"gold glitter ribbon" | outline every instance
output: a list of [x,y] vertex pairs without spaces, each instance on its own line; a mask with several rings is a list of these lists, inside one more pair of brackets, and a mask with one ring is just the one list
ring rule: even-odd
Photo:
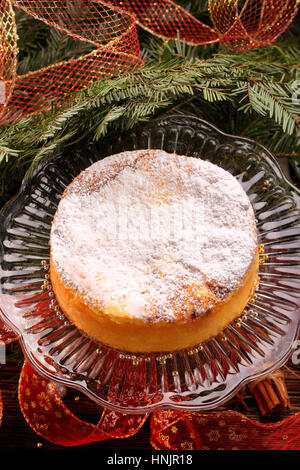
[[[232,49],[244,50],[270,43],[287,28],[297,13],[299,2],[295,0],[245,0],[241,6],[239,0],[208,0],[208,8],[212,27],[199,21],[172,0],[94,0],[78,0],[74,2],[38,0],[0,0],[0,123],[5,124],[49,108],[54,103],[58,103],[68,99],[75,92],[98,80],[125,73],[142,64],[137,33],[137,25],[164,39],[179,38],[192,46],[223,41]],[[36,71],[29,72],[24,75],[17,75],[17,33],[13,8],[19,8],[38,20],[78,40],[92,44],[94,48],[90,53],[79,57],[53,64]]]

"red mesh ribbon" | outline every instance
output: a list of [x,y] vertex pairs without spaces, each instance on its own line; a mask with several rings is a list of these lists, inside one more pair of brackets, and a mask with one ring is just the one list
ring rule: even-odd
[[[7,123],[50,107],[51,103],[66,100],[70,94],[101,78],[126,72],[137,66],[142,64],[136,28],[137,24],[154,34],[166,39],[178,37],[190,44],[196,45],[224,41],[233,49],[248,49],[270,43],[287,28],[297,13],[299,2],[295,0],[246,0],[242,3],[238,0],[208,0],[208,7],[212,26],[200,22],[172,0],[93,0],[76,0],[77,9],[72,10],[70,6],[72,2],[47,0],[0,0],[0,123]],[[21,76],[17,75],[17,38],[13,7],[18,7],[37,19],[79,40],[91,43],[95,49],[89,54],[40,69]]]
[[175,450],[287,450],[300,450],[300,412],[277,423],[262,424],[250,419],[239,413],[231,411],[209,414],[203,414],[166,410],[153,413],[151,420],[151,444],[155,449],[164,450],[170,449]]

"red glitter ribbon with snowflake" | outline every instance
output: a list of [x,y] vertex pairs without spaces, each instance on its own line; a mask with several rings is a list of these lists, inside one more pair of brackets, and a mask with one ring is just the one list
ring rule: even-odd
[[[293,415],[277,423],[263,424],[250,419],[242,414],[232,411],[228,411],[206,414],[194,412],[186,412],[170,410],[163,410],[152,413],[150,424],[151,431],[150,442],[153,448],[160,450],[251,450],[293,450],[300,450],[300,412]],[[76,446],[97,441],[131,437],[139,431],[149,416],[124,414],[104,409],[99,417],[99,421],[97,425],[81,420],[67,407],[53,382],[41,376],[25,361],[20,375],[18,395],[20,407],[27,422],[38,435],[55,444],[63,446]],[[0,321],[0,337],[2,342],[7,344],[18,339],[16,335],[12,332]],[[0,425],[3,414],[3,403],[0,394]],[[95,404],[95,414],[100,409]]]

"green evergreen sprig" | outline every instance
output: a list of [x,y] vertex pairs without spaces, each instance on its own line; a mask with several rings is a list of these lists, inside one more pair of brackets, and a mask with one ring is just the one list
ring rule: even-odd
[[[92,132],[97,140],[113,127],[118,130],[126,130],[166,109],[171,105],[185,98],[197,96],[205,107],[205,102],[217,102],[228,101],[239,111],[246,113],[255,113],[272,119],[283,128],[284,132],[291,135],[295,132],[300,118],[298,102],[293,103],[293,84],[299,75],[298,65],[281,63],[279,67],[273,67],[270,63],[255,61],[252,52],[247,63],[246,55],[220,55],[207,60],[196,59],[190,62],[185,62],[181,56],[159,62],[151,61],[146,66],[126,75],[98,82],[83,90],[67,102],[51,111],[24,120],[0,130],[0,147],[5,149],[2,158],[18,154],[21,159],[32,162],[32,168],[39,163],[67,139],[84,129]],[[300,52],[295,59],[300,64]],[[258,51],[255,56],[259,58]]]
[[[49,159],[67,142],[82,132],[90,133],[95,139],[99,139],[107,133],[124,131],[164,113],[192,111],[210,121],[227,132],[255,138],[275,152],[297,157],[300,153],[299,138],[296,134],[299,127],[299,99],[296,80],[300,80],[300,50],[297,43],[297,36],[288,32],[282,40],[273,45],[238,54],[229,53],[222,44],[192,47],[178,40],[165,41],[155,37],[144,31],[139,31],[141,47],[145,65],[125,75],[102,80],[91,85],[75,95],[70,96],[69,100],[47,111],[0,128],[0,197],[2,201],[14,191],[26,169],[30,175],[38,164]],[[37,26],[36,21],[22,14],[19,19],[22,42],[19,60],[20,74],[38,67],[82,53],[91,46],[82,43],[72,43],[60,33],[54,32],[50,36],[48,25]],[[197,7],[202,16],[202,6],[206,3],[199,1]]]

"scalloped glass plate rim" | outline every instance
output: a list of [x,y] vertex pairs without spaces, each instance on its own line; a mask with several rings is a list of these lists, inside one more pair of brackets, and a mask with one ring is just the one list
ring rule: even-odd
[[[154,403],[146,406],[131,408],[127,411],[122,407],[115,404],[111,404],[95,394],[84,386],[74,382],[67,378],[62,378],[44,369],[28,350],[23,338],[22,331],[15,325],[10,320],[2,310],[0,304],[0,317],[7,326],[19,336],[19,341],[25,357],[38,373],[50,380],[80,391],[93,400],[99,405],[112,410],[124,413],[131,413],[138,414],[155,411],[161,409],[172,409],[194,411],[201,409],[201,411],[214,409],[228,401],[244,386],[248,383],[258,378],[263,377],[282,366],[288,359],[295,348],[294,343],[300,332],[300,322],[298,321],[297,329],[295,330],[294,341],[286,350],[282,357],[275,363],[267,367],[263,370],[242,378],[240,382],[233,387],[230,392],[226,392],[225,397],[220,397],[211,404],[196,406],[180,403]],[[251,144],[262,150],[270,160],[269,166],[277,172],[277,176],[283,180],[300,199],[300,190],[287,179],[275,158],[269,150],[263,145],[252,139],[231,134],[225,133],[212,124],[192,114],[174,114],[152,120],[146,126],[137,128],[137,132],[141,132],[157,122],[163,122],[174,119],[179,120],[182,118],[189,119],[205,125],[212,129],[218,134],[230,140],[237,140]],[[3,234],[1,222],[9,216],[12,207],[15,203],[31,185],[33,179],[49,162],[44,162],[39,164],[30,177],[26,174],[16,195],[6,202],[0,211],[0,240]],[[65,148],[70,147],[87,137],[85,132],[83,135],[65,145]],[[63,152],[59,152],[50,162],[60,158]],[[165,396],[173,394],[175,392],[167,392]],[[300,308],[295,313],[300,314]],[[300,208],[298,202],[296,207]],[[184,396],[186,392],[181,394]]]

